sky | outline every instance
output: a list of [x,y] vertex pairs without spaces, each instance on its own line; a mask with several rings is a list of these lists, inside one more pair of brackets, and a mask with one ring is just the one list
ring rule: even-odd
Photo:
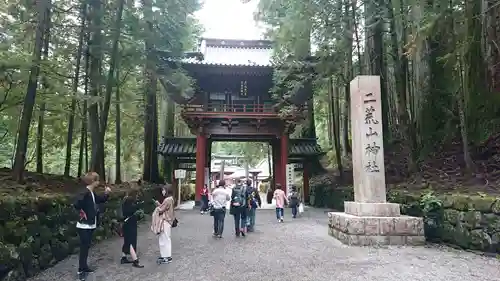
[[242,40],[263,39],[263,29],[258,27],[257,22],[253,21],[254,14],[257,10],[258,0],[252,0],[248,3],[244,4],[239,0],[204,0],[204,4],[202,9],[198,11],[195,15],[204,27],[205,31],[203,37],[222,39],[238,39]]

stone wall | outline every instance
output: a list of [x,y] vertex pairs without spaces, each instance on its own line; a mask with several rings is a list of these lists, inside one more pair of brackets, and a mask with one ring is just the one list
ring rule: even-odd
[[[401,213],[405,215],[424,217],[425,234],[427,241],[447,243],[466,249],[500,253],[500,198],[496,196],[456,194],[435,194],[429,190],[418,192],[409,192],[405,190],[391,189],[387,195],[388,201],[401,204]],[[344,210],[344,201],[352,201],[354,196],[352,187],[341,187],[331,188],[319,185],[311,187],[311,206],[330,208],[339,212]]]
[[[23,196],[0,196],[0,281],[21,281],[55,264],[70,255],[78,252],[79,240],[76,230],[77,213],[72,205],[76,197],[75,195],[48,194],[44,195],[38,194],[27,194]],[[121,204],[127,188],[121,188],[112,192],[108,201],[100,207],[101,213],[99,226],[94,235],[95,243],[116,235],[121,215]],[[147,185],[141,188],[139,194],[142,212],[140,219],[144,219],[144,214],[151,213],[154,208],[152,203],[153,195],[160,190],[155,187]]]

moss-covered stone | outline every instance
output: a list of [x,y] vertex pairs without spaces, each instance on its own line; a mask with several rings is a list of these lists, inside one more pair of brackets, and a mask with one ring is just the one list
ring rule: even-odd
[[481,226],[480,225],[480,224],[482,216],[481,212],[477,211],[466,211],[468,212],[464,212],[464,219],[463,217],[464,225],[469,229],[475,229]]
[[488,213],[492,212],[492,207],[495,202],[496,202],[497,198],[493,197],[483,196],[471,196],[470,199],[470,204],[474,210],[476,210],[484,213]]
[[456,210],[452,209],[445,209],[444,212],[444,217],[445,221],[454,226],[455,226],[460,222],[459,218],[460,212]]
[[472,207],[470,204],[470,196],[466,195],[456,194],[458,195],[452,195],[452,201],[453,199],[452,208],[461,211],[468,211],[473,208]]
[[484,230],[480,229],[475,229],[477,230],[472,230],[470,233],[470,242],[471,240],[470,248],[473,249],[477,250],[486,251],[490,250],[492,246],[492,242],[491,238]]
[[485,214],[483,215],[481,223],[488,233],[492,234],[493,233],[500,232],[500,215],[496,215],[496,214],[491,213],[489,214]]
[[455,226],[453,236],[454,244],[464,248],[468,248],[470,246],[471,240],[471,236],[469,230],[460,222]]
[[493,205],[492,206],[492,212],[496,214],[500,214],[500,199],[497,198]]

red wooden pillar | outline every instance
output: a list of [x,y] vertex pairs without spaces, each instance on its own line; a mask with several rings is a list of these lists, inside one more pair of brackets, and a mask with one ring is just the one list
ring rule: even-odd
[[280,164],[280,170],[281,184],[286,194],[286,166],[288,163],[288,136],[285,132],[281,137],[280,154],[280,159],[281,157]]
[[273,148],[273,159],[274,179],[274,184],[280,184],[282,183],[281,178],[281,152],[281,148],[280,150],[281,144],[279,140],[278,140]]
[[304,198],[304,202],[309,203],[309,172],[307,163],[304,160],[303,165],[303,186]]
[[199,205],[201,201],[201,192],[205,183],[205,176],[206,154],[207,156],[206,149],[206,138],[202,133],[198,133],[196,141],[196,173],[195,196],[195,205]]

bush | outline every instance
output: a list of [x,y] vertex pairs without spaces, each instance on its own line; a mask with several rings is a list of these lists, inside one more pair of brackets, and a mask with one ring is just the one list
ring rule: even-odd
[[[48,195],[38,194],[29,194],[22,196],[4,196],[0,198],[0,280],[21,281],[55,264],[68,256],[78,251],[79,243],[76,228],[76,223],[78,216],[72,205],[76,196],[72,195],[52,194]],[[121,216],[121,203],[127,189],[117,189],[111,193],[108,201],[100,207],[101,214],[99,218],[99,225],[94,235],[94,241],[98,242],[115,235],[119,220]],[[154,186],[145,184],[139,191],[140,208],[146,213],[151,213],[155,206],[151,203]]]

